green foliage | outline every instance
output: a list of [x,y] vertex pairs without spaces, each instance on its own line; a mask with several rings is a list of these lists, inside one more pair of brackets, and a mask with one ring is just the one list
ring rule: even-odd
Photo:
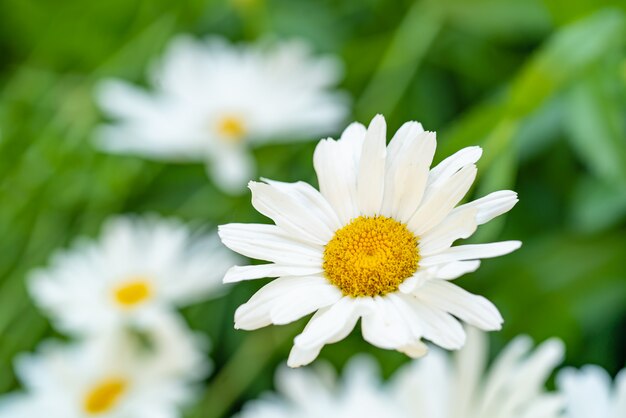
[[[265,0],[199,1],[62,1],[6,0],[0,3],[0,304],[0,393],[16,387],[11,361],[18,352],[31,350],[53,332],[28,299],[25,282],[29,270],[45,264],[52,253],[81,235],[95,236],[103,220],[112,213],[157,212],[213,225],[231,221],[264,221],[251,208],[248,195],[234,197],[221,194],[206,178],[203,167],[168,165],[96,152],[90,136],[101,117],[91,98],[95,82],[110,75],[143,82],[145,69],[175,33],[222,34],[234,40],[252,40],[268,36],[299,36],[310,40],[319,51],[339,54],[346,64],[343,87],[353,95],[355,118],[366,123],[374,113],[385,113],[392,131],[406,120],[416,119],[439,134],[438,160],[466,145],[484,145],[477,195],[505,187],[519,191],[520,203],[507,218],[482,228],[476,239],[523,239],[524,247],[512,256],[485,261],[482,270],[461,279],[461,284],[494,300],[507,320],[503,332],[492,335],[499,346],[520,332],[543,339],[554,335],[566,340],[569,364],[599,363],[614,371],[624,366],[626,314],[626,59],[626,11],[623,2],[581,0],[365,1]],[[272,385],[273,366],[287,357],[290,339],[304,323],[250,333],[232,330],[232,312],[261,285],[248,283],[234,287],[228,295],[184,310],[192,327],[210,334],[217,370],[204,400],[190,415],[201,417],[221,416]],[[261,176],[287,181],[303,180],[315,182],[311,159],[316,137],[310,143],[271,145],[255,151]],[[339,366],[355,351],[370,351],[380,358],[387,374],[405,360],[403,356],[364,345],[357,334],[323,351],[321,355]]]

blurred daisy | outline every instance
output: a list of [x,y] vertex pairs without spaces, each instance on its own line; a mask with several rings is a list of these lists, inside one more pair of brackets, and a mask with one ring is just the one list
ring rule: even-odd
[[391,384],[398,400],[410,411],[413,417],[426,418],[558,418],[564,401],[557,394],[545,392],[544,385],[553,370],[563,359],[564,346],[560,340],[552,339],[543,343],[533,351],[531,339],[525,336],[517,337],[497,356],[487,371],[485,366],[488,356],[487,336],[476,329],[468,328],[468,343],[453,358],[439,350],[434,350],[423,359],[411,363],[396,373]]
[[404,409],[387,387],[381,383],[376,363],[371,357],[360,356],[352,359],[346,366],[340,381],[336,378],[331,369],[324,364],[316,365],[315,370],[278,368],[275,385],[279,394],[267,394],[261,398],[247,403],[237,418],[356,418],[377,417],[400,418],[411,418],[409,411]]
[[249,146],[270,141],[307,139],[335,131],[347,114],[347,102],[344,96],[332,90],[339,78],[340,66],[335,59],[328,57],[319,58],[312,55],[309,45],[294,41],[265,45],[232,45],[221,39],[211,38],[205,41],[197,41],[187,37],[179,37],[172,42],[161,62],[153,68],[149,78],[156,91],[150,93],[122,81],[108,81],[102,84],[97,95],[97,100],[106,113],[116,122],[101,129],[98,140],[100,146],[109,152],[129,153],[167,160],[194,161],[206,162],[208,171],[218,185],[228,191],[237,192],[242,190],[254,171],[254,162],[249,152]]
[[566,418],[621,418],[626,417],[626,369],[622,370],[618,375],[613,386],[610,375],[599,366],[588,365],[579,370],[571,369],[563,369],[557,377],[557,383],[566,400]]
[[239,418],[269,418],[298,417],[313,418],[330,417],[353,418],[370,417],[409,418],[557,418],[563,402],[558,395],[546,393],[543,388],[545,381],[564,354],[562,344],[556,340],[549,340],[533,351],[531,341],[525,337],[518,337],[498,356],[488,371],[484,370],[488,352],[484,334],[471,330],[467,345],[452,358],[445,352],[434,348],[428,356],[401,367],[387,384],[382,384],[372,358],[359,357],[349,361],[341,383],[321,373],[306,369],[298,370],[281,369],[277,375],[276,385],[280,394],[267,396],[246,405]]
[[73,249],[56,254],[49,268],[37,271],[29,279],[30,290],[36,302],[50,316],[59,329],[72,334],[98,334],[104,329],[114,329],[141,321],[141,317],[155,311],[172,311],[176,308],[216,294],[225,271],[234,263],[234,255],[223,248],[215,235],[194,235],[189,227],[178,221],[150,216],[146,217],[117,217],[105,223],[101,237],[97,242],[81,241]]
[[250,182],[253,207],[274,221],[275,225],[249,224],[230,224],[219,227],[220,238],[229,248],[249,257],[270,261],[270,264],[232,268],[225,276],[225,282],[271,277],[279,277],[260,290],[235,312],[235,327],[249,330],[273,324],[285,324],[315,312],[302,334],[296,337],[288,362],[291,367],[313,362],[325,344],[339,341],[349,334],[360,318],[363,337],[370,343],[385,349],[395,349],[414,357],[423,355],[427,350],[421,339],[425,338],[446,349],[459,349],[465,342],[465,332],[456,317],[487,331],[501,328],[502,318],[494,305],[484,298],[467,292],[449,281],[478,268],[481,259],[506,254],[520,247],[519,241],[452,246],[457,239],[470,237],[478,226],[511,209],[518,200],[513,191],[499,191],[455,208],[471,187],[476,174],[476,161],[482,156],[480,147],[470,147],[460,151],[429,170],[436,147],[435,133],[427,132],[416,122],[405,123],[396,133],[387,148],[385,119],[380,115],[374,118],[368,129],[356,123],[348,127],[337,142],[329,138],[318,143],[313,159],[321,192],[306,183]]
[[87,343],[66,346],[55,343],[45,344],[37,355],[21,356],[16,363],[16,372],[25,389],[24,393],[10,395],[0,401],[0,417],[13,418],[89,418],[93,417],[110,418],[173,418],[181,416],[180,409],[192,400],[195,391],[192,385],[196,380],[205,376],[208,368],[197,340],[174,315],[154,316],[145,329],[140,328],[134,333],[118,333],[91,340]]

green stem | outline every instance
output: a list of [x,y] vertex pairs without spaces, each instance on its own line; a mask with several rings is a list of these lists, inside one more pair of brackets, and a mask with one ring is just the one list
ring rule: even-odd
[[192,415],[193,418],[216,418],[224,416],[241,395],[262,371],[267,367],[278,347],[284,346],[287,341],[293,338],[294,327],[277,327],[273,326],[254,332],[248,336],[229,359],[227,363],[219,372],[211,382],[204,397]]
[[416,1],[411,7],[397,29],[374,75],[354,107],[357,116],[367,119],[377,113],[391,114],[399,102],[440,30],[443,22],[443,13],[430,2]]

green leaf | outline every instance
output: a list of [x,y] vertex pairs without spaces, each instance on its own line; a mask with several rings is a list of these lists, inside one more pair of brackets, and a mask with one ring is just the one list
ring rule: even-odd
[[594,74],[573,87],[569,93],[566,108],[566,119],[564,124],[568,139],[581,160],[595,175],[609,183],[626,186],[626,123],[624,116],[626,109],[625,96],[617,94],[620,86],[618,82],[603,85],[602,80]]
[[612,183],[608,183],[588,176],[582,178],[577,184],[571,202],[571,218],[570,222],[573,229],[587,233],[596,232],[607,229],[614,226],[626,217],[626,189],[623,185]]

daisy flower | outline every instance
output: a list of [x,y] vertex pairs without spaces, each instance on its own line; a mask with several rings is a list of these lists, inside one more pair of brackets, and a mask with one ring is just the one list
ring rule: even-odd
[[62,345],[58,343],[45,343],[38,354],[19,357],[16,363],[16,372],[24,387],[25,392],[9,395],[0,401],[0,417],[13,418],[31,418],[35,417],[58,418],[128,418],[179,418],[181,408],[192,400],[195,392],[193,384],[206,375],[208,368],[196,336],[189,333],[178,317],[170,315],[155,315],[133,332],[118,332],[72,345]]
[[269,395],[245,405],[239,418],[335,417],[350,418],[372,417],[407,418],[559,418],[563,400],[557,395],[545,392],[543,388],[545,381],[563,355],[563,345],[557,340],[546,341],[533,351],[531,341],[526,337],[518,337],[496,358],[489,370],[485,370],[487,348],[485,335],[474,329],[469,331],[468,344],[453,357],[441,350],[435,348],[423,359],[415,360],[400,368],[387,383],[381,382],[375,361],[369,357],[355,357],[346,366],[343,379],[339,382],[319,368],[315,371],[307,369],[279,369],[276,384],[279,394]]
[[232,45],[222,39],[212,38],[202,41],[182,36],[173,40],[164,57],[150,72],[149,80],[155,89],[151,93],[122,81],[112,80],[103,83],[97,93],[97,102],[115,122],[102,128],[97,136],[99,146],[108,152],[136,154],[164,160],[205,162],[210,176],[227,192],[240,192],[252,175],[255,164],[249,151],[250,147],[271,141],[305,139],[335,131],[347,115],[347,101],[345,95],[332,91],[340,76],[340,64],[332,57],[314,57],[309,45],[300,41],[287,41],[261,45]]
[[313,160],[321,191],[305,183],[251,182],[252,204],[261,213],[274,221],[276,225],[254,224],[230,224],[219,227],[220,237],[226,246],[248,257],[267,260],[269,264],[232,267],[223,281],[230,282],[267,277],[279,277],[262,288],[246,303],[238,308],[235,315],[235,328],[250,330],[273,324],[285,324],[315,312],[303,332],[296,337],[288,362],[293,367],[307,364],[315,359],[324,345],[346,338],[360,318],[363,339],[381,348],[398,350],[416,358],[426,353],[423,337],[446,349],[459,349],[465,342],[465,333],[459,319],[485,330],[498,330],[503,320],[494,305],[483,297],[471,294],[450,281],[478,268],[481,259],[507,254],[522,245],[518,241],[452,246],[454,241],[471,236],[478,226],[511,209],[518,200],[513,191],[499,191],[455,208],[471,187],[476,175],[476,161],[482,156],[480,147],[465,148],[430,169],[436,145],[435,133],[424,131],[419,123],[409,122],[402,126],[386,146],[386,121],[380,115],[375,117],[368,128],[356,123],[349,126],[338,141],[327,139],[319,142]]
[[561,371],[557,377],[557,385],[566,398],[566,411],[565,418],[621,418],[626,417],[626,369],[622,370],[618,375],[613,386],[610,375],[599,366],[588,365],[579,370],[569,368]]
[[281,367],[277,370],[275,382],[278,393],[266,394],[259,399],[251,401],[245,404],[242,411],[236,418],[290,418],[294,417],[309,418],[340,418],[386,417],[391,418],[412,418],[411,414],[396,399],[390,389],[381,382],[376,362],[371,358],[362,355],[351,359],[346,366],[341,379],[337,379],[331,368],[325,363],[316,365],[315,369],[290,369]]
[[112,219],[105,223],[101,236],[97,242],[82,240],[70,250],[60,252],[53,257],[50,267],[37,271],[30,277],[29,288],[36,303],[49,315],[60,330],[76,335],[95,335],[107,329],[113,329],[132,324],[153,311],[172,311],[176,308],[202,299],[217,294],[225,271],[235,263],[234,255],[223,248],[214,234],[194,234],[190,228],[177,220],[149,216],[145,217],[120,217]]
[[412,362],[396,373],[391,384],[398,400],[410,411],[413,417],[426,418],[558,418],[563,404],[562,398],[558,394],[545,392],[544,385],[553,370],[563,359],[564,347],[561,341],[556,339],[547,340],[533,351],[531,338],[524,336],[517,337],[502,350],[487,370],[488,347],[486,335],[476,329],[469,327],[467,345],[453,357],[440,350],[434,350],[422,360]]

